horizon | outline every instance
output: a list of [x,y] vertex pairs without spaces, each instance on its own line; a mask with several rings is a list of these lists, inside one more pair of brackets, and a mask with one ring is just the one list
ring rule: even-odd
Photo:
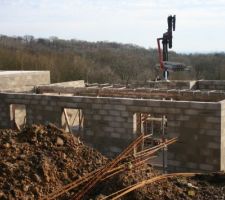
[[172,50],[176,52],[224,52],[224,47],[225,23],[225,1],[221,0],[185,0],[181,2],[178,0],[172,0],[169,2],[165,0],[160,0],[156,1],[150,0],[125,0],[118,2],[114,0],[64,0],[63,3],[59,0],[34,0],[30,1],[24,0],[0,0],[1,5],[0,12],[1,32],[5,35],[23,35],[27,34],[36,37],[42,37],[46,38],[53,35],[65,39],[78,38],[82,40],[94,42],[99,41],[114,41],[118,43],[122,43],[135,44],[147,48],[157,48],[156,39],[162,36],[167,30],[167,15],[177,15],[176,26],[176,30],[173,35],[173,46]]
[[[126,43],[114,41],[109,41],[105,40],[105,41],[102,40],[98,41],[94,41],[82,40],[78,38],[60,38],[57,36],[41,37],[36,37],[32,35],[27,34],[23,35],[9,35],[1,34],[0,32],[0,37],[3,36],[14,38],[24,38],[26,36],[33,36],[35,40],[42,39],[51,40],[52,37],[54,37],[56,39],[68,41],[74,40],[82,42],[96,43],[100,42],[109,43],[114,43],[122,45],[129,45],[136,46],[140,48],[142,48],[146,50],[154,49],[157,50],[157,47],[149,47],[147,48],[143,46],[137,45],[139,44],[130,43]],[[225,51],[214,51],[194,52],[182,52],[176,51],[172,49],[169,49],[169,52],[174,52],[178,54],[187,54],[185,55],[192,54],[225,54]]]

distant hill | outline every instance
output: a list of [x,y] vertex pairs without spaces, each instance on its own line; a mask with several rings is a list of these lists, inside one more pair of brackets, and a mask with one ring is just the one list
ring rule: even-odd
[[[53,37],[48,39],[42,38],[37,39],[32,36],[16,37],[9,37],[1,34],[0,39],[0,70],[50,70],[51,72],[52,82],[67,81],[72,80],[83,79],[87,82],[93,83],[94,82],[104,83],[105,82],[116,83],[120,82],[127,83],[134,81],[146,81],[152,79],[154,79],[158,72],[154,69],[158,61],[157,49],[147,49],[131,44],[122,44],[111,42],[91,42],[75,40],[64,40]],[[171,61],[177,61],[182,62],[193,67],[191,72],[175,73],[171,75],[172,79],[225,79],[225,53],[203,54],[178,54],[171,51],[169,57]]]

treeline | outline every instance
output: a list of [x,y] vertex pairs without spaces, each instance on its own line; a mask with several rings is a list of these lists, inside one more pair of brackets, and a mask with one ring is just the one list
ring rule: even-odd
[[[36,39],[32,36],[16,37],[9,37],[1,34],[0,39],[0,70],[50,70],[51,74],[52,82],[57,82],[83,79],[87,82],[91,83],[95,82],[102,83],[108,82],[113,83],[129,83],[133,81],[142,81],[153,80],[159,72],[156,67],[158,60],[157,49],[146,49],[135,45],[127,44],[121,44],[109,42],[90,42],[75,40],[64,40],[53,37],[46,39],[42,38]],[[190,72],[171,73],[171,79],[225,79],[225,53],[203,54],[178,54],[171,51],[169,56],[171,61],[175,61],[182,62],[193,67]]]

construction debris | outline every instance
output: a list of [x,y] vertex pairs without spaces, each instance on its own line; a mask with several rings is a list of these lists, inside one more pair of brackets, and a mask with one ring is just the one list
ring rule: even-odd
[[83,144],[80,140],[69,133],[65,132],[51,124],[46,126],[38,125],[27,127],[20,131],[8,130],[0,130],[0,200],[13,199],[58,199],[62,200],[67,199],[134,199],[168,199],[225,199],[225,175],[221,173],[206,175],[185,173],[161,175],[159,171],[154,170],[149,163],[155,152],[161,149],[165,146],[176,142],[176,138],[167,141],[150,148],[133,153],[135,148],[147,137],[142,135],[135,140],[117,157],[113,160],[108,159],[95,150]]

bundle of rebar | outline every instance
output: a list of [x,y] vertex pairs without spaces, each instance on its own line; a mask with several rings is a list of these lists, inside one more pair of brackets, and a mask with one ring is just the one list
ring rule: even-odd
[[153,147],[143,150],[134,154],[132,153],[133,149],[137,148],[138,145],[140,145],[142,141],[150,136],[144,136],[143,134],[136,139],[120,154],[113,160],[107,164],[103,167],[92,172],[83,177],[60,188],[46,197],[42,198],[50,200],[55,199],[60,196],[73,189],[80,187],[79,190],[72,199],[78,200],[79,199],[83,199],[92,188],[99,182],[107,179],[115,175],[125,171],[130,170],[130,168],[134,169],[144,164],[150,159],[152,158],[154,153],[168,145],[169,145],[177,141],[177,138],[175,138],[171,139]]
[[161,181],[165,179],[180,176],[185,177],[189,177],[194,176],[197,174],[195,173],[174,173],[170,174],[166,174],[154,177],[147,180],[144,180],[140,182],[129,186],[118,191],[103,198],[100,200],[107,200],[111,199],[114,200],[118,199],[135,190],[145,186],[152,183],[159,181]]

